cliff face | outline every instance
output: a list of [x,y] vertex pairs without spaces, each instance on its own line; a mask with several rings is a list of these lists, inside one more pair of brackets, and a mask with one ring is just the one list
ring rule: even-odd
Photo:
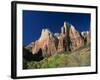
[[[64,25],[61,29],[61,33],[60,37],[59,42],[60,43],[58,47],[59,47],[63,50],[61,51],[70,51],[75,50],[83,46],[84,44],[84,40],[80,33],[76,30],[74,26],[65,22],[64,21]],[[58,50],[59,50],[59,49],[58,48]]]
[[32,48],[32,52],[33,54],[37,53],[41,48],[43,50],[41,51],[45,54],[42,55],[48,55],[49,56],[57,52],[57,48],[58,44],[57,46],[58,42],[58,39],[52,34],[54,33],[52,33],[47,29],[43,29],[41,33],[41,35],[39,39],[35,42],[35,46],[34,44]]
[[83,34],[83,33],[78,32],[73,25],[69,24],[65,22],[64,21],[64,25],[61,27],[61,31],[62,32],[53,34],[50,30],[46,29],[42,29],[41,35],[39,39],[37,41],[33,42],[27,46],[25,47],[33,53],[31,54],[37,54],[40,49],[42,50],[43,56],[50,56],[56,54],[60,52],[68,51],[72,51],[77,49],[83,46],[84,46],[85,42],[86,39],[86,43],[90,43],[90,33],[86,34],[86,38]]
[[71,25],[69,32],[70,40],[71,46],[70,44],[71,50],[74,50],[79,48],[83,46],[84,44],[84,40],[80,33],[76,30],[74,26]]

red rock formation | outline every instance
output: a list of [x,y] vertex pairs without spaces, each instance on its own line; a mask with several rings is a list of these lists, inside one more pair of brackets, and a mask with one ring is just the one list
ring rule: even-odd
[[38,52],[39,49],[42,49],[43,53],[45,53],[44,56],[46,54],[50,56],[51,55],[56,53],[57,49],[57,40],[58,42],[57,38],[55,38],[53,34],[47,29],[43,29],[40,37],[35,43],[35,45],[32,49],[32,53],[34,54]]
[[84,44],[84,40],[81,35],[75,28],[75,27],[71,25],[69,32],[70,42],[71,51],[72,50],[74,50],[79,48],[83,46]]
[[32,51],[32,49],[35,45],[35,43],[33,42],[31,43],[24,48],[28,49],[31,53]]
[[63,34],[62,33],[59,37],[58,50],[57,48],[58,51],[56,52],[61,52],[65,51],[65,35]]
[[[54,54],[56,54],[60,52],[68,51],[72,51],[77,49],[83,46],[84,44],[84,39],[82,35],[76,30],[74,26],[65,22],[64,23],[63,27],[61,27],[61,33],[56,33],[54,34],[47,29],[43,29],[41,33],[41,35],[39,39],[29,46],[26,48],[29,49],[31,51],[32,51],[33,54],[35,54],[41,49],[43,53],[44,56],[50,56]],[[90,37],[87,37],[87,39],[90,43]],[[90,34],[87,35],[90,36]]]
[[58,49],[58,53],[59,52],[69,51],[69,41],[68,43],[69,37],[69,26],[71,26],[67,23],[65,21],[63,27],[61,27],[61,33],[59,37]]

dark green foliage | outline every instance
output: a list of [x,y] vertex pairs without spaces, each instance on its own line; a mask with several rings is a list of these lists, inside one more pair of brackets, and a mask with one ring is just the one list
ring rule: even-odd
[[24,58],[23,61],[23,69],[27,69],[28,65],[27,67],[27,62]]

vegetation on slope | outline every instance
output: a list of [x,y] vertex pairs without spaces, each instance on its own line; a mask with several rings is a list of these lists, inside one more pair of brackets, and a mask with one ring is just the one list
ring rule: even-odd
[[71,52],[65,52],[53,55],[54,56],[47,57],[40,61],[26,61],[24,60],[23,68],[26,69],[32,69],[47,68],[51,68],[66,67],[77,67],[86,66],[90,66],[90,62],[91,64],[90,59],[90,50],[89,46],[84,46],[86,47],[83,47],[75,51]]

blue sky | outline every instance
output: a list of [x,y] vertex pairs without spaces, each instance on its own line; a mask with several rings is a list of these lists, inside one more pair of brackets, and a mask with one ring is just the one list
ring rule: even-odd
[[31,42],[36,40],[40,37],[41,31],[43,28],[48,28],[51,32],[56,33],[56,32],[60,32],[60,30],[63,25],[64,21],[65,21],[75,26],[76,29],[80,32],[89,30],[90,26],[90,22],[91,18],[90,16],[91,16],[90,14],[80,13],[69,13],[65,12],[67,13],[63,12],[51,12],[41,11],[37,11],[23,10],[23,45],[27,46],[25,45],[27,45]]

